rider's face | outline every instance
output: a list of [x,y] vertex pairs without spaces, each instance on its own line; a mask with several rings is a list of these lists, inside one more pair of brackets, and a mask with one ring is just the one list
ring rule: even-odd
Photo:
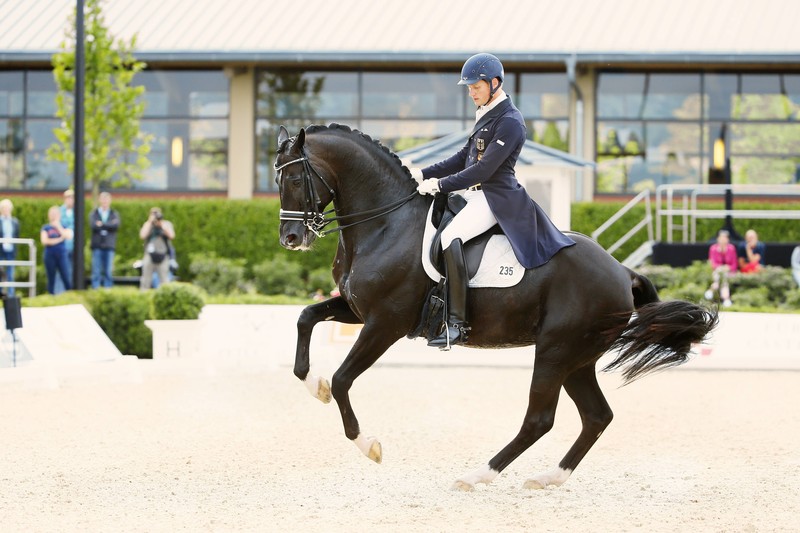
[[[471,85],[467,85],[467,89],[469,92],[469,96],[475,104],[477,106],[485,105],[489,103],[489,82],[485,80],[481,80]],[[496,78],[491,81],[496,85],[494,86],[499,86],[500,82]]]
[[490,88],[488,82],[484,80],[481,80],[473,84],[467,85],[469,94],[476,106],[487,105],[489,98]]

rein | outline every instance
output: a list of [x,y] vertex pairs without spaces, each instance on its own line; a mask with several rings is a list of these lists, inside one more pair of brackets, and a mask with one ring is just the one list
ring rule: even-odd
[[[292,211],[280,209],[279,214],[279,221],[301,221],[305,227],[319,237],[323,237],[329,234],[339,232],[345,229],[385,216],[401,207],[418,195],[416,190],[409,195],[385,206],[356,213],[345,215],[327,216],[336,212],[336,208],[326,211],[320,211],[319,206],[320,201],[315,189],[313,176],[318,177],[331,195],[332,200],[336,200],[336,193],[323,177],[311,165],[307,155],[303,149],[302,156],[278,166],[277,161],[274,167],[277,173],[287,166],[297,163],[303,163],[303,180],[305,187],[305,211]],[[329,224],[359,217],[368,217],[327,230],[323,229]]]

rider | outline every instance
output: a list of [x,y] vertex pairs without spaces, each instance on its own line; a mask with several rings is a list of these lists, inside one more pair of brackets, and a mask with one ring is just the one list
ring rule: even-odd
[[440,336],[429,342],[429,346],[444,348],[466,342],[468,330],[466,312],[468,281],[462,243],[481,234],[498,223],[509,240],[519,262],[526,268],[535,268],[547,262],[559,249],[576,244],[556,228],[544,212],[531,198],[515,177],[514,167],[527,136],[523,117],[502,88],[504,70],[499,58],[487,53],[479,53],[469,58],[463,66],[458,84],[467,86],[469,94],[476,106],[476,123],[465,146],[456,154],[441,162],[422,169],[410,168],[413,177],[419,182],[419,194],[459,193],[468,203],[441,234],[448,288],[448,315],[446,327]]

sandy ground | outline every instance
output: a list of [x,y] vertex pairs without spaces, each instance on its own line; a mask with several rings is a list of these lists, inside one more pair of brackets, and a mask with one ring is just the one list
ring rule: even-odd
[[601,375],[601,381],[616,418],[565,486],[538,491],[521,488],[528,476],[555,466],[577,434],[579,419],[568,397],[562,396],[555,428],[490,484],[467,494],[448,490],[455,478],[485,463],[516,433],[525,409],[530,370],[519,368],[376,366],[357,381],[351,396],[365,434],[378,436],[383,444],[383,465],[371,463],[344,437],[337,408],[314,400],[288,368],[232,368],[209,375],[188,368],[157,372],[153,361],[141,383],[114,383],[101,377],[74,379],[54,391],[15,382],[0,383],[0,529],[4,531],[534,531],[796,531],[800,529],[800,372],[671,370],[619,389],[618,375]]

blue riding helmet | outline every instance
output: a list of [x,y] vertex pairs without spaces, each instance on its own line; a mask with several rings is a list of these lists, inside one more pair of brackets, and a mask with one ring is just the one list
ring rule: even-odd
[[482,80],[488,81],[491,87],[491,80],[499,77],[501,85],[504,77],[504,69],[502,64],[496,56],[488,53],[479,53],[469,58],[464,64],[461,71],[461,80],[457,83],[460,85],[470,85]]

